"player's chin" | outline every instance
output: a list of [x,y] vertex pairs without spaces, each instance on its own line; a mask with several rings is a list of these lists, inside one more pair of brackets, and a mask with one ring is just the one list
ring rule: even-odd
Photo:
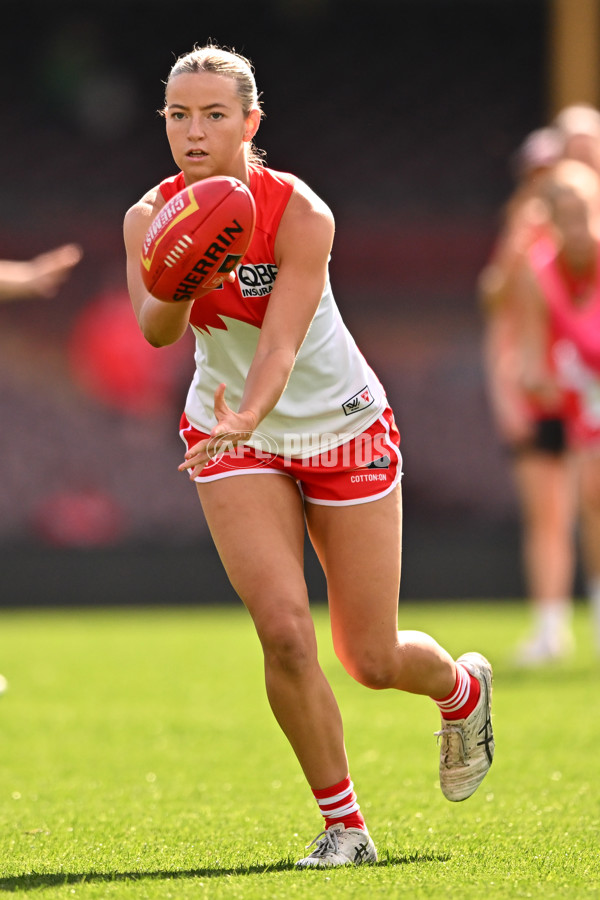
[[186,155],[182,162],[181,168],[187,181],[194,181],[213,176],[217,173],[214,166],[211,162],[209,156],[199,157],[190,156]]

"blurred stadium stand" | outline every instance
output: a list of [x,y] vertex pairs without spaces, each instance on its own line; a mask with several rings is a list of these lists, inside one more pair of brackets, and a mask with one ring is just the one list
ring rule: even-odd
[[[175,56],[210,38],[248,54],[254,61],[267,115],[258,136],[272,166],[303,176],[332,206],[338,223],[331,270],[337,301],[360,346],[386,385],[403,437],[406,532],[403,596],[508,596],[521,592],[515,503],[508,468],[492,428],[483,387],[475,280],[492,245],[500,207],[512,186],[507,160],[526,132],[546,122],[545,63],[547,4],[540,0],[373,0],[367,5],[349,0],[233,0],[225,7],[175,0],[170,4],[136,0],[13,4],[15,15],[0,31],[4,89],[0,101],[5,137],[1,148],[0,257],[26,258],[61,241],[78,240],[86,258],[55,301],[6,304],[0,310],[0,564],[4,573],[1,603],[196,602],[229,596],[193,490],[176,468],[182,451],[176,428],[192,362],[190,353],[169,376],[168,390],[156,408],[133,410],[119,403],[119,372],[113,400],[93,394],[75,377],[70,352],[75,328],[89,306],[124,290],[123,213],[146,189],[173,171],[160,117],[164,79]],[[196,572],[213,579],[202,597],[188,593]],[[318,594],[323,585],[310,556],[309,569]]]

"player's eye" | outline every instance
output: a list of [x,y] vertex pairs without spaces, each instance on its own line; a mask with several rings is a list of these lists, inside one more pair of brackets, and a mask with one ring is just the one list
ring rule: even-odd
[[221,112],[214,111],[209,114],[209,118],[214,120],[218,120],[224,118],[224,114]]
[[182,120],[185,116],[185,113],[181,111],[172,111],[170,114],[170,118],[178,121]]

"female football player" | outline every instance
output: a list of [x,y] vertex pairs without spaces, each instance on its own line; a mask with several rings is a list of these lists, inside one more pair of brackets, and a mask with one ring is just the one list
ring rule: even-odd
[[579,520],[583,563],[595,627],[596,645],[600,653],[600,179],[591,166],[569,158],[556,165],[543,190],[554,232],[555,251],[549,254],[535,245],[529,250],[528,263],[520,275],[520,302],[524,310],[522,336],[522,367],[524,387],[538,403],[552,405],[558,392],[567,396],[566,432],[568,445],[575,462],[579,492]]
[[[332,294],[327,268],[334,235],[333,216],[325,204],[300,178],[265,167],[253,143],[262,115],[251,65],[240,55],[211,45],[195,49],[175,62],[167,79],[164,111],[167,137],[178,173],[150,189],[127,213],[124,226],[130,295],[142,333],[156,347],[176,342],[190,326],[196,338],[196,367],[180,427],[187,449],[181,467],[194,482],[213,538],[229,578],[252,617],[263,650],[267,694],[273,713],[291,744],[324,818],[324,831],[313,841],[314,849],[297,865],[323,867],[365,863],[377,859],[350,777],[340,711],[320,665],[303,569],[304,523],[327,578],[331,626],[336,653],[349,674],[372,689],[392,688],[433,697],[442,712],[440,773],[442,789],[449,800],[462,800],[474,792],[490,768],[494,747],[490,718],[491,666],[479,653],[467,653],[456,662],[432,637],[417,631],[398,631],[401,531],[399,435],[383,388],[344,325]],[[236,274],[199,302],[166,303],[148,294],[140,276],[140,252],[147,229],[162,206],[186,185],[217,175],[234,176],[251,189],[258,213],[253,241]]]
[[522,384],[520,363],[522,328],[520,273],[528,252],[534,244],[551,255],[554,249],[554,235],[541,194],[544,184],[563,153],[564,141],[556,128],[543,128],[530,132],[515,154],[517,186],[504,211],[503,224],[492,255],[481,275],[479,285],[484,315],[484,361],[490,405],[499,436],[508,454],[514,478],[521,519],[521,548],[526,587],[532,614],[532,634],[516,648],[515,661],[520,666],[535,666],[554,661],[568,653],[572,643],[571,624],[572,595],[576,557],[574,535],[575,495],[572,465],[565,438],[564,421],[566,412],[564,392],[556,391],[552,402],[541,403]]

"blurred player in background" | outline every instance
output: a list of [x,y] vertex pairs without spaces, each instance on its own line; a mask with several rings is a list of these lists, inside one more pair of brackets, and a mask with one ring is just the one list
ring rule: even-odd
[[600,111],[589,104],[573,104],[562,109],[555,118],[552,124],[558,133],[563,144],[562,153],[563,158],[578,160],[591,167],[600,176]]
[[574,519],[574,482],[564,434],[565,397],[558,389],[550,402],[541,403],[539,398],[524,389],[522,378],[522,318],[518,295],[519,273],[532,246],[536,245],[539,252],[553,253],[554,238],[546,206],[542,199],[543,185],[562,154],[564,147],[561,135],[554,128],[542,128],[529,133],[514,157],[517,186],[504,211],[503,222],[492,257],[479,278],[479,289],[484,315],[484,362],[491,408],[499,435],[510,456],[521,514],[521,543],[526,586],[534,617],[534,635],[517,650],[516,663],[527,665],[544,662],[562,655],[571,645],[569,622],[575,566]]
[[[442,715],[440,765],[441,789],[450,800],[463,800],[475,791],[490,767],[494,746],[490,720],[491,666],[479,653],[467,653],[456,662],[430,635],[397,629],[401,549],[400,439],[383,388],[344,326],[331,291],[327,270],[335,223],[328,207],[298,178],[266,167],[252,144],[262,116],[252,69],[243,57],[210,45],[178,58],[167,79],[165,109],[167,138],[180,173],[152,188],[125,216],[129,292],[143,334],[156,347],[176,342],[191,324],[196,340],[196,369],[181,425],[187,448],[181,467],[195,482],[206,519],[230,580],[252,616],[263,649],[267,693],[274,714],[294,750],[322,814],[325,828],[298,866],[324,867],[373,862],[377,857],[350,778],[339,708],[320,665],[303,568],[305,523],[326,575],[333,641],[337,655],[353,678],[373,689],[391,688],[434,697]],[[259,298],[244,292],[240,274],[200,301],[163,302],[147,294],[140,273],[140,253],[147,229],[167,201],[187,185],[218,174],[236,177],[251,189],[257,206],[257,227],[243,269],[259,266],[265,291]],[[259,463],[260,434],[279,449],[266,466]],[[368,457],[357,460],[359,444]],[[226,453],[230,442],[241,452]]]
[[54,297],[82,257],[82,249],[73,243],[60,246],[26,261],[0,260],[0,302],[5,301]]
[[[73,268],[78,264],[82,257],[82,250],[77,244],[66,244],[41,254],[27,261],[7,260],[0,260],[0,304],[2,302],[54,297],[62,285],[69,277]],[[0,694],[4,693],[8,683],[5,677],[0,674]]]
[[[527,392],[541,405],[553,407],[558,397],[567,399],[565,420],[567,443],[574,457],[577,479],[582,558],[595,627],[596,650],[600,653],[600,178],[589,165],[570,159],[559,163],[545,182],[543,190],[554,234],[555,250],[551,253],[534,246],[528,254],[528,265],[522,270],[519,289],[523,310],[522,380]],[[568,638],[564,622],[558,621],[547,650],[563,651]]]

